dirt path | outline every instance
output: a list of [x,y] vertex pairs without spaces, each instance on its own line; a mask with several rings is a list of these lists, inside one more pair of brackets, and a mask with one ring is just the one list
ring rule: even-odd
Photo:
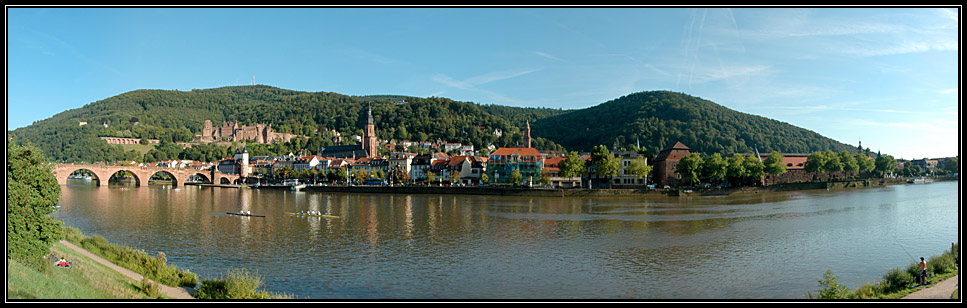
[[917,291],[906,296],[902,299],[950,299],[953,292],[959,288],[959,284],[958,275],[939,282],[934,285],[922,290]]
[[[93,260],[115,270],[120,273],[139,282],[143,279],[143,276],[128,269],[119,266],[107,260],[88,251],[65,240],[61,240],[60,243]],[[169,297],[176,299],[194,299],[187,288],[170,287],[156,282],[151,281],[159,285],[162,292]]]

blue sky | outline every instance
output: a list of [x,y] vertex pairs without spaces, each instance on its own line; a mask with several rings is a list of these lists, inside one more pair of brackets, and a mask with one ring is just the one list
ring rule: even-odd
[[638,91],[671,90],[701,97],[741,112],[764,116],[802,127],[848,144],[858,144],[903,159],[954,156],[959,154],[959,8],[481,8],[7,8],[7,127],[12,130],[95,101],[137,89],[190,90],[256,83],[300,91],[328,91],[351,95],[396,94],[424,97],[435,96],[486,104],[574,109],[590,107]]

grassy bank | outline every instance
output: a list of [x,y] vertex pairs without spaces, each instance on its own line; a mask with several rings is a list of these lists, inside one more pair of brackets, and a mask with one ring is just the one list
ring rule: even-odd
[[50,250],[56,256],[70,260],[74,260],[72,268],[68,269],[56,267],[51,264],[40,271],[28,267],[8,258],[7,269],[7,300],[63,299],[147,299],[164,298],[157,293],[143,287],[142,282],[136,281],[121,274],[59,243],[55,243]]
[[880,281],[873,283],[865,283],[854,291],[836,282],[837,278],[829,269],[819,283],[821,288],[815,298],[811,292],[806,295],[811,299],[898,299],[929,286],[958,274],[959,270],[959,243],[941,254],[927,259],[927,286],[914,289],[916,282],[915,277],[919,276],[919,269],[917,263],[912,263],[903,268],[896,268],[885,274]]
[[143,251],[109,243],[101,236],[86,237],[77,228],[66,227],[64,233],[66,240],[79,246],[118,265],[133,271],[160,283],[171,286],[180,286],[195,287],[198,283],[198,277],[193,273],[166,264],[166,256],[161,251],[154,257]]
[[[225,278],[200,281],[197,275],[187,270],[183,270],[171,265],[166,265],[166,254],[159,252],[155,257],[144,251],[109,243],[105,238],[96,235],[91,237],[84,236],[78,228],[66,227],[64,231],[65,239],[81,247],[118,265],[133,271],[160,283],[171,286],[185,286],[199,289],[194,298],[203,299],[286,299],[292,296],[275,294],[259,289],[263,281],[261,277],[249,273],[243,270],[234,270],[229,272]],[[138,290],[150,298],[158,293],[157,286],[153,286],[143,281],[133,283]],[[113,298],[142,298],[141,297],[115,297]],[[56,298],[79,298],[77,297],[52,297]]]

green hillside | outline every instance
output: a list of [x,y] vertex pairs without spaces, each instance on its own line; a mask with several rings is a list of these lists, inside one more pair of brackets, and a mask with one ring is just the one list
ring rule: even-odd
[[[309,136],[308,141],[296,137],[291,144],[249,146],[255,155],[281,154],[333,145],[328,132],[334,129],[346,136],[362,133],[362,109],[372,106],[378,137],[389,140],[434,141],[438,139],[474,145],[478,150],[490,144],[502,147],[522,144],[524,123],[531,123],[534,147],[542,149],[586,151],[599,144],[610,146],[617,140],[622,147],[629,147],[638,141],[654,153],[667,144],[680,140],[697,152],[750,152],[755,145],[762,152],[811,152],[821,150],[840,151],[851,147],[813,132],[774,120],[737,112],[708,101],[679,93],[660,91],[634,93],[587,109],[570,110],[483,105],[437,97],[423,98],[395,95],[351,96],[328,92],[302,92],[260,85],[183,91],[165,90],[136,90],[94,102],[10,132],[20,142],[29,142],[39,146],[54,161],[83,162],[128,160],[145,161],[180,158],[185,159],[210,160],[232,155],[229,147],[199,146],[184,151],[174,142],[187,142],[200,132],[205,120],[211,120],[216,126],[225,121],[236,121],[240,124],[269,123],[275,131]],[[162,144],[138,151],[103,142],[101,136],[160,139]],[[498,129],[502,132],[501,137],[493,133]]]
[[[291,151],[305,148],[313,150],[332,144],[327,132],[334,129],[345,135],[362,134],[361,113],[365,106],[372,106],[378,136],[383,139],[426,141],[439,139],[484,147],[491,143],[499,147],[521,144],[524,122],[564,112],[556,109],[484,106],[437,97],[423,98],[391,95],[351,96],[328,92],[301,92],[261,85],[251,86],[237,86],[187,91],[159,90],[136,90],[91,103],[80,108],[66,111],[11,132],[21,141],[28,141],[39,146],[55,161],[80,162],[127,160],[143,161],[142,154],[104,143],[99,136],[159,139],[164,143],[187,142],[200,132],[205,120],[211,120],[216,126],[225,121],[236,121],[242,124],[269,123],[276,132],[291,133],[313,137],[306,143],[301,140],[287,146],[259,148],[265,154]],[[544,147],[555,148],[560,146],[544,140],[539,141]],[[504,133],[499,137],[492,133],[498,128]],[[490,114],[495,109],[501,116]],[[80,126],[81,121],[89,124]]]
[[611,147],[617,138],[618,146],[629,148],[639,142],[653,154],[670,144],[680,140],[694,152],[731,154],[730,153],[751,153],[756,146],[761,153],[773,151],[807,153],[822,150],[842,151],[855,149],[855,147],[824,137],[814,132],[782,122],[732,110],[707,100],[680,93],[665,91],[651,91],[630,94],[596,106],[544,118],[532,123],[532,135],[549,139],[569,149],[590,150],[593,146],[601,144]]

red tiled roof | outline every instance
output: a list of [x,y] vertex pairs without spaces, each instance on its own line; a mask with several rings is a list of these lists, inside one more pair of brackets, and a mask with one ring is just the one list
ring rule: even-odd
[[511,155],[515,153],[522,156],[541,156],[540,152],[534,148],[517,148],[503,147],[505,148],[500,148],[491,153],[491,155],[506,156]]
[[544,164],[546,168],[558,167],[560,163],[566,159],[566,157],[553,157],[545,159]]
[[804,167],[807,157],[797,156],[786,156],[783,161],[785,164],[787,170],[791,170],[804,169]]

